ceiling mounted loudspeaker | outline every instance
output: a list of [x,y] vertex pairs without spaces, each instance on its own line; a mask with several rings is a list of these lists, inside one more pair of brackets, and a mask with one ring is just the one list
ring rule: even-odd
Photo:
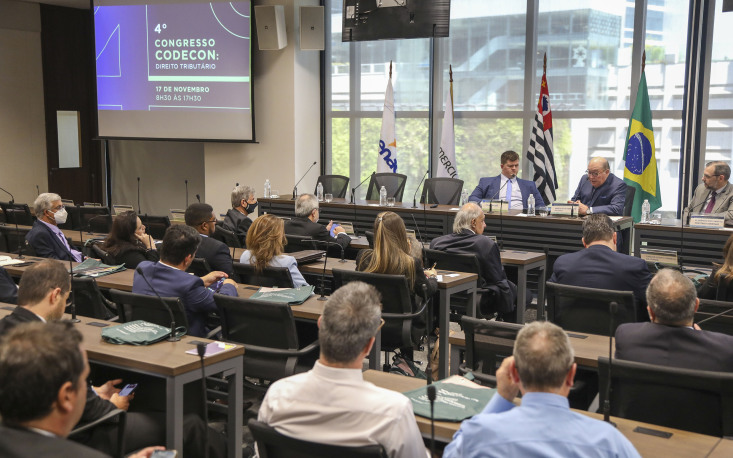
[[324,13],[324,6],[303,6],[299,8],[300,14],[300,22],[299,26],[300,32],[300,50],[314,50],[321,51],[325,49]]
[[279,50],[285,48],[287,44],[287,40],[285,24],[284,5],[270,5],[268,6],[255,6],[255,18],[259,50]]

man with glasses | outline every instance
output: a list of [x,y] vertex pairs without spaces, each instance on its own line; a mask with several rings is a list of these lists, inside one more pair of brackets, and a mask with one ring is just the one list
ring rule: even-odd
[[545,203],[534,182],[517,178],[519,170],[520,158],[516,152],[510,150],[503,152],[500,159],[501,163],[501,174],[495,177],[487,177],[481,178],[478,185],[469,197],[469,201],[479,203],[483,200],[503,200],[509,202],[509,209],[521,210],[527,207],[527,201],[530,195],[535,195],[535,207],[544,207]]
[[225,272],[230,278],[234,278],[232,259],[229,249],[226,244],[212,237],[216,229],[217,220],[213,209],[209,204],[203,203],[193,203],[186,210],[184,218],[187,225],[195,229],[201,236],[201,242],[196,253],[196,258],[201,258],[206,260],[212,270]]
[[374,287],[361,282],[351,282],[338,289],[330,296],[318,321],[320,349],[320,357],[311,371],[279,380],[270,386],[259,410],[258,420],[268,424],[279,432],[290,437],[320,443],[353,447],[381,444],[388,457],[426,458],[426,450],[416,423],[410,401],[400,393],[377,387],[363,380],[362,371],[363,360],[369,353],[375,340],[375,336],[382,325],[380,295]]
[[623,215],[627,185],[624,181],[611,173],[608,161],[601,157],[593,157],[588,165],[587,174],[583,176],[573,196],[567,203],[577,203],[579,207],[578,215],[583,216],[598,213],[614,216],[619,216]]
[[36,255],[40,257],[79,262],[83,261],[82,253],[71,247],[58,225],[66,222],[68,215],[59,195],[54,193],[42,193],[36,199],[33,205],[34,213],[37,219],[25,238],[27,242],[33,249]]
[[707,163],[703,173],[702,182],[696,189],[692,199],[683,212],[683,220],[687,222],[690,214],[702,213],[714,216],[724,216],[726,225],[733,225],[733,186],[729,183],[730,173],[730,167],[727,163],[720,161],[716,161]]

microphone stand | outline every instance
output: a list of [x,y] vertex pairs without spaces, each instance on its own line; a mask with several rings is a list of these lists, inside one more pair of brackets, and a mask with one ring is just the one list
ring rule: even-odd
[[158,293],[152,286],[148,280],[143,272],[141,267],[138,266],[135,270],[143,279],[147,285],[155,295],[159,299],[161,303],[168,312],[171,320],[171,332],[169,336],[166,340],[172,342],[181,341],[180,337],[176,335],[176,326],[174,316],[171,309]]
[[415,193],[413,197],[413,205],[411,208],[415,209],[418,208],[416,204],[416,195],[419,189],[421,184],[422,184],[429,172],[429,169],[423,176],[421,180],[416,189]]
[[72,295],[71,313],[72,317],[69,321],[74,323],[78,323],[81,321],[77,318],[76,309],[76,303],[75,290],[73,287],[73,264],[72,262],[74,258],[72,254],[71,250],[68,251],[69,257],[69,263],[70,283],[71,297]]
[[300,183],[305,177],[312,168],[312,167],[316,165],[317,161],[314,161],[312,164],[303,175],[300,180],[296,183],[293,189],[293,199],[294,201],[297,197],[297,187]]
[[18,219],[17,215],[14,215],[14,219],[15,225],[16,235],[18,238],[18,259],[24,259],[24,255],[22,253],[23,238],[21,238],[21,235],[19,231],[18,223],[17,219]]
[[367,180],[374,176],[376,172],[372,172],[372,174],[368,176],[364,179],[355,187],[351,189],[351,199],[350,204],[356,204],[355,201],[355,194],[356,190],[360,188]]
[[504,252],[503,231],[503,207],[501,199],[500,202],[500,208],[499,212],[500,220],[500,235],[499,244],[500,252]]
[[[495,198],[499,195],[504,188],[509,182],[511,180],[515,178],[516,176],[517,175],[513,174],[512,175],[500,188],[490,199],[490,207],[489,212],[492,213],[493,211],[493,202]],[[500,212],[501,210],[501,197],[500,199]]]
[[436,456],[435,451],[435,435],[434,412],[434,404],[436,397],[436,389],[434,385],[427,385],[427,392],[428,398],[430,402],[431,422],[431,457]]
[[430,351],[430,334],[434,328],[432,320],[433,316],[432,309],[431,297],[428,296],[427,287],[424,283],[422,286],[423,296],[427,304],[426,309],[428,313],[427,321],[428,325],[428,333],[426,341],[427,345],[427,357],[426,378],[427,384],[429,389],[433,381],[432,378],[431,349]]
[[329,299],[325,296],[325,274],[327,265],[328,257],[328,244],[327,247],[325,251],[325,257],[323,269],[321,277],[321,282],[320,287],[321,285],[321,295],[318,299],[318,301],[325,301]]
[[186,201],[186,208],[188,208],[189,204],[189,200],[188,185],[188,179],[184,180],[185,185]]
[[610,411],[611,407],[610,400],[611,393],[612,373],[613,347],[614,326],[615,316],[618,306],[617,302],[613,301],[609,304],[610,319],[609,320],[609,362],[608,381],[605,390],[606,390],[603,408],[604,421],[614,426],[617,425],[610,420]]
[[140,197],[140,178],[138,175],[137,180],[137,196],[138,210],[138,214],[141,214]]
[[[197,342],[197,353],[200,359],[201,374],[201,378],[203,410],[203,419],[207,430],[208,428],[208,418],[207,395],[207,391],[205,371],[204,357],[207,348],[207,344],[203,342]],[[206,431],[203,436],[204,458],[208,458],[209,455],[208,435]]]

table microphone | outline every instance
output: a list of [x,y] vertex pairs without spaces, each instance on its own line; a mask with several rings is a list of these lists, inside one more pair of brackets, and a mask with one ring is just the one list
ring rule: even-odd
[[[489,212],[493,212],[493,201],[501,192],[504,188],[510,181],[516,177],[516,174],[512,174],[510,178],[506,181],[504,183],[500,188],[490,199],[490,207]],[[500,212],[501,210],[501,198],[500,200]]]
[[427,385],[427,392],[428,398],[430,402],[430,409],[431,413],[430,417],[431,421],[431,457],[435,457],[435,445],[434,410],[434,403],[436,399],[436,389],[434,385]]
[[37,196],[41,195],[40,194],[40,190],[39,185],[36,185],[37,191]]
[[196,196],[198,203],[201,203],[200,194],[196,194]]
[[171,322],[170,329],[171,327],[171,332],[167,340],[171,342],[180,341],[180,337],[177,336],[175,319],[172,311],[168,304],[165,302],[148,280],[145,275],[141,267],[138,266],[135,270],[143,279],[147,285],[159,300],[164,307],[169,313]]
[[350,204],[355,204],[355,193],[358,188],[362,186],[365,182],[376,174],[377,173],[373,171],[373,172],[359,183],[356,187],[352,188],[351,193],[351,199]]
[[10,192],[5,189],[1,187],[0,186],[0,190],[4,192],[9,195],[11,199],[10,200],[8,203],[10,204],[14,204],[14,197]]
[[138,214],[141,214],[140,195],[140,178],[138,175],[137,180],[137,196],[138,210]]
[[610,398],[611,394],[612,374],[613,346],[614,327],[615,315],[618,309],[618,305],[616,301],[612,301],[609,305],[609,361],[608,380],[605,389],[605,398],[603,408],[603,421],[607,422],[615,427],[617,425],[610,420],[610,413],[611,407]]
[[207,389],[205,371],[204,357],[207,348],[207,344],[203,342],[197,342],[197,353],[200,359],[201,377],[203,412],[203,418],[206,431],[205,431],[203,435],[204,457],[209,458],[208,429],[208,417],[207,394]]
[[429,172],[429,170],[427,170],[425,174],[423,176],[420,182],[417,187],[413,197],[413,206],[410,208],[418,208],[416,204],[416,196],[421,184],[423,183]]
[[76,302],[75,291],[73,287],[73,263],[74,257],[70,249],[67,252],[69,256],[69,262],[70,284],[70,290],[72,299],[71,310],[71,318],[69,321],[74,323],[78,323],[81,321],[77,318],[76,309]]
[[312,168],[314,166],[318,163],[315,160],[312,164],[303,175],[300,180],[296,183],[293,189],[293,199],[294,201],[297,197],[297,187],[300,183],[305,177]]
[[186,203],[186,208],[188,208],[189,204],[189,200],[188,185],[188,179],[184,180],[185,185]]

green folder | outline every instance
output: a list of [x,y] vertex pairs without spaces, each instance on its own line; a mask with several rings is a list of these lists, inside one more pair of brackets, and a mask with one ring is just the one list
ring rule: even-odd
[[257,299],[267,301],[282,303],[286,303],[290,305],[298,305],[304,302],[313,294],[315,287],[310,285],[302,286],[302,287],[285,289],[274,291],[264,291],[260,290],[252,295],[250,299]]
[[[496,389],[477,388],[440,381],[432,383],[436,389],[436,399],[434,403],[434,416],[435,420],[443,421],[458,422],[471,417],[481,412],[496,392]],[[417,389],[404,393],[412,402],[414,414],[430,419],[430,402],[427,395],[427,386],[423,386]]]

